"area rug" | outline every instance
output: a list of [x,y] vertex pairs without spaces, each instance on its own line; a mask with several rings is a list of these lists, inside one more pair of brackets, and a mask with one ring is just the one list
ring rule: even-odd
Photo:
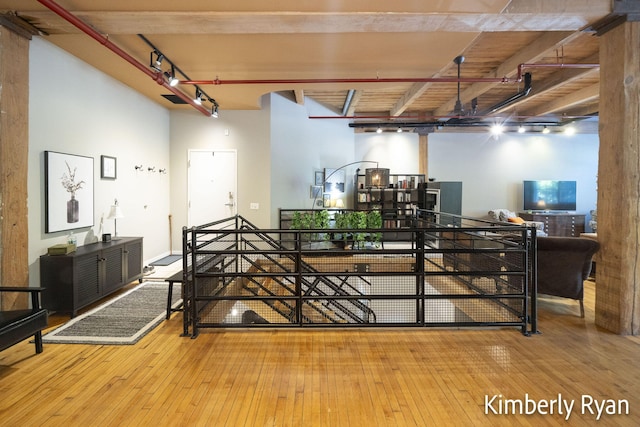
[[[112,345],[130,345],[136,343],[162,321],[166,316],[166,309],[168,289],[168,282],[146,282],[90,311],[72,319],[60,327],[42,337],[44,343],[66,343]],[[172,306],[176,307],[181,303],[179,283],[174,288]]]

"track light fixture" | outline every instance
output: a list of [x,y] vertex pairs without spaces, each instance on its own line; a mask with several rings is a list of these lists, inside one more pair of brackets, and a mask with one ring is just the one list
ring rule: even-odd
[[550,131],[548,127],[546,126],[545,125],[542,131],[543,134],[547,134],[551,132]]
[[173,64],[171,64],[171,73],[169,77],[169,82],[170,86],[175,87],[179,82],[175,72],[175,68]]
[[[150,57],[150,68],[151,68],[158,72],[162,72],[162,63],[165,57],[162,53],[156,50],[155,50],[151,52]],[[154,56],[155,54],[155,58],[154,60]]]
[[[177,86],[180,82],[177,75],[179,74],[188,81],[192,79],[184,73],[184,72],[167,57],[149,40],[142,34],[137,35],[151,48],[150,57],[150,68],[158,72],[171,87]],[[193,99],[194,104],[201,106],[203,101],[207,101],[212,103],[211,112],[212,117],[218,117],[219,104],[199,87],[195,85],[195,96]],[[166,70],[168,64],[171,70],[163,71],[162,66],[164,62]]]
[[524,126],[522,125],[521,124],[518,128],[518,133],[525,133],[526,130]]
[[210,101],[212,104],[212,109],[211,116],[214,118],[218,118],[219,116],[218,111],[218,107],[219,107],[217,103],[214,99],[209,99],[209,103]]

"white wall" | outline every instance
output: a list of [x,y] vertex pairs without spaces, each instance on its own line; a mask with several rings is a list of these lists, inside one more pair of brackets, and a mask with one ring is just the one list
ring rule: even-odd
[[596,183],[599,143],[598,135],[590,134],[577,134],[570,136],[562,134],[505,134],[496,139],[484,133],[437,133],[429,135],[429,147],[428,170],[430,177],[434,177],[439,181],[463,181],[463,195],[462,210],[464,215],[479,217],[486,217],[488,211],[497,208],[505,208],[515,211],[522,210],[522,181],[527,180],[577,180],[577,213],[587,214],[587,223],[590,217],[589,211],[596,208]]
[[[187,198],[188,178],[187,162],[189,150],[198,149],[218,150],[232,149],[237,151],[238,175],[237,213],[259,227],[269,228],[269,214],[271,205],[269,189],[271,168],[270,153],[270,145],[269,102],[268,98],[263,100],[263,109],[254,111],[230,111],[220,110],[219,119],[209,118],[194,110],[186,110],[172,111],[170,123],[171,133],[171,168],[172,172],[171,191],[171,210],[173,222],[173,250],[180,252],[182,243],[181,228],[188,225],[188,202]],[[259,210],[249,209],[251,203],[259,203]]]
[[[305,105],[300,105],[277,94],[271,94],[271,159],[272,165],[271,188],[271,226],[278,227],[278,209],[311,209],[314,201],[310,196],[310,188],[314,181],[314,172],[329,168],[337,168],[354,161],[354,140],[353,131],[348,126],[348,122],[342,119],[309,119],[310,111],[317,116],[330,116],[336,113],[305,97]],[[347,181],[345,202],[350,203],[354,179],[349,179],[356,169],[345,168]]]
[[[379,163],[379,167],[384,168],[389,168],[391,174],[419,174],[419,168],[418,154],[419,148],[419,134],[406,132],[400,133],[395,132],[391,133],[384,133],[360,133],[355,135],[355,158],[359,160],[375,161]],[[374,166],[365,164],[361,168],[363,174],[365,168]]]
[[[28,184],[30,286],[39,285],[39,256],[45,254],[49,246],[66,242],[67,232],[45,233],[44,151],[54,151],[94,158],[94,227],[74,230],[79,245],[87,243],[104,232],[113,233],[113,220],[107,220],[110,206],[116,197],[126,217],[118,221],[118,234],[124,236],[142,236],[144,240],[144,259],[148,260],[159,257],[169,251],[168,220],[169,208],[169,183],[172,177],[169,165],[169,114],[167,110],[41,38],[34,37],[30,45],[29,173]],[[100,179],[100,155],[117,157],[117,179],[113,181]],[[169,169],[167,174],[137,173],[133,167],[140,164]]]

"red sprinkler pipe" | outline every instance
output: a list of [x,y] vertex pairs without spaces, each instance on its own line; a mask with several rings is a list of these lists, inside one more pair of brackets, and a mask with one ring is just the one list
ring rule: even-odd
[[478,83],[513,83],[518,81],[516,79],[502,78],[467,78],[445,77],[433,77],[429,78],[343,78],[321,79],[255,79],[222,80],[218,78],[214,80],[182,80],[179,82],[183,84],[206,85],[234,85],[269,84],[329,84],[344,83],[351,84],[374,83]]
[[162,73],[150,70],[146,65],[141,63],[130,55],[114,44],[106,37],[101,34],[52,0],[39,0],[37,1],[97,41],[104,46],[153,79],[160,85],[173,93],[208,117],[211,117],[211,112],[199,105],[195,104],[195,102],[181,91],[169,85],[165,80]]
[[211,80],[182,80],[179,82],[183,84],[204,85],[234,85],[271,84],[336,84],[341,83],[352,84],[375,83],[520,83],[523,79],[523,70],[526,68],[598,68],[599,64],[580,63],[572,64],[552,63],[554,64],[536,64],[520,63],[517,68],[517,75],[515,78],[501,77],[482,77],[478,78],[450,77],[408,78],[342,78],[320,79],[250,79],[222,80],[218,78]]

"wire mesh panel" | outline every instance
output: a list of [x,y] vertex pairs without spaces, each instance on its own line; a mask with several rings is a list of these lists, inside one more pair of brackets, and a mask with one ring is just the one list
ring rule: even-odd
[[[534,267],[531,249],[533,236],[527,228],[502,227],[498,224],[472,223],[461,217],[454,222],[460,227],[442,226],[432,222],[416,222],[408,241],[389,244],[368,239],[381,234],[381,229],[333,230],[270,230],[258,229],[239,216],[224,222],[224,228],[217,223],[184,231],[185,267],[189,270],[186,295],[189,300],[184,314],[186,328],[193,337],[204,327],[261,327],[430,326],[497,326],[520,327],[525,335],[535,329],[535,293],[530,291]],[[338,242],[356,233],[361,243],[349,250]]]

